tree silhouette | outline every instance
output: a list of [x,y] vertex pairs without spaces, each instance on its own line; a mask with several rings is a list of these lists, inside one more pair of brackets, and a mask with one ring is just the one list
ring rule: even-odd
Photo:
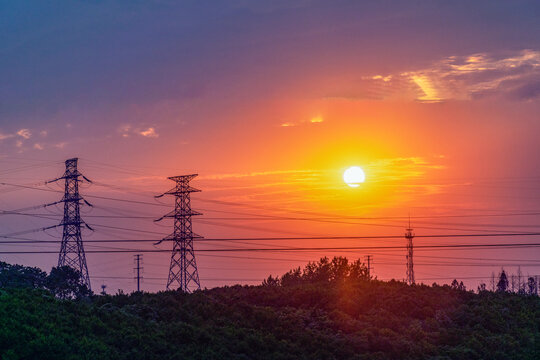
[[528,294],[531,295],[535,295],[537,291],[537,284],[535,278],[531,276],[531,277],[528,278],[528,284],[527,282],[528,290]]
[[81,279],[81,274],[76,270],[68,266],[64,266],[62,267],[53,267],[48,277],[47,276],[46,286],[54,295],[62,299],[79,299],[85,297],[90,296],[91,292]]
[[500,274],[498,283],[497,284],[497,292],[506,292],[508,288],[508,279],[504,269],[503,269]]
[[299,267],[289,271],[282,276],[275,278],[271,276],[266,279],[263,283],[264,286],[292,286],[299,285],[303,283],[333,283],[343,281],[366,281],[371,279],[367,268],[359,259],[350,263],[346,257],[335,257],[331,260],[326,257],[321,258],[318,262],[310,262],[305,266],[303,270]]
[[478,291],[478,293],[488,290],[486,288],[486,284],[482,282],[483,283],[480,283],[477,289]]

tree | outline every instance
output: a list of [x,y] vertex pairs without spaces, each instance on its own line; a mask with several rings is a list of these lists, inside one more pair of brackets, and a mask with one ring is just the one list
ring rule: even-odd
[[484,283],[480,283],[477,289],[478,289],[478,293],[488,290],[486,288],[486,284]]
[[46,280],[46,273],[41,270],[41,269],[33,267],[28,267],[16,264],[14,265],[8,264],[4,262],[0,262],[0,287],[13,288],[13,287],[20,288],[43,288]]
[[263,280],[262,286],[278,286],[279,284],[279,276],[277,277],[273,277],[271,274],[267,279]]
[[90,296],[91,292],[88,288],[82,281],[80,272],[68,266],[63,266],[61,267],[53,267],[48,277],[47,276],[46,286],[54,295],[62,299],[79,299],[85,297]]
[[451,284],[451,288],[453,289],[462,291],[466,291],[466,287],[463,282],[464,281],[458,282],[457,279],[454,279]]
[[323,257],[317,262],[310,262],[305,266],[303,270],[299,267],[289,271],[282,276],[274,278],[271,276],[262,282],[264,286],[292,286],[304,283],[327,283],[343,281],[366,281],[371,279],[367,268],[359,259],[350,263],[346,257],[335,257],[331,260],[327,257]]
[[537,292],[537,285],[536,281],[534,277],[530,277],[529,276],[527,285],[528,289],[528,294],[531,295],[535,295]]
[[499,276],[499,280],[497,284],[497,292],[506,292],[508,288],[508,278],[503,268]]

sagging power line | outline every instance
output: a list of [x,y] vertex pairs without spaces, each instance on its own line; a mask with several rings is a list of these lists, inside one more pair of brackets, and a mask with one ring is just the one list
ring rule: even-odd
[[[208,241],[223,242],[246,241],[277,241],[300,240],[334,240],[383,239],[402,238],[402,236],[378,236],[374,237],[364,236],[350,236],[346,237],[336,236],[319,237],[313,236],[311,237],[284,237],[242,238],[231,238],[197,239],[197,241],[203,242]],[[329,222],[335,222],[340,223],[343,221],[333,221],[331,220],[376,219],[382,220],[387,219],[401,219],[404,217],[362,217],[340,216],[297,217],[274,215],[266,215],[263,217],[253,214],[249,214],[253,217],[233,217],[216,218],[214,219],[231,220],[237,219],[242,220],[299,220]],[[277,249],[247,248],[241,249],[200,249],[204,251],[252,251],[256,252],[261,251],[296,251],[300,252],[313,251],[336,251],[361,250],[366,249],[361,247],[340,248],[336,247],[305,248],[295,247],[297,248]],[[518,236],[536,236],[540,234],[536,232],[523,233],[511,232],[503,234],[449,234],[416,236],[420,238],[484,237],[505,236],[509,237]],[[122,199],[105,196],[90,195],[87,197],[123,202],[130,204],[141,204],[159,206],[163,207],[168,205],[160,203],[156,203],[126,199]],[[140,232],[144,231],[148,234],[154,234],[158,235],[159,233],[146,230],[120,227],[107,225],[96,225],[99,227],[110,228],[123,231]],[[88,242],[154,242],[156,239],[129,239],[121,240],[115,239],[105,240],[84,241]],[[478,217],[501,216],[523,216],[538,215],[539,213],[503,213],[499,214],[493,214],[473,215]],[[488,245],[478,244],[462,244],[466,247],[453,247],[453,249],[467,249],[494,248]],[[48,189],[39,189],[31,185],[18,185],[3,183],[4,185],[17,186],[25,188],[56,192],[60,193],[59,191]],[[467,217],[472,215],[440,215],[436,216],[412,217],[415,218]],[[501,244],[497,245],[512,247],[525,247],[538,246],[534,243],[528,244]],[[116,218],[136,219],[151,218],[150,216],[116,216]],[[51,216],[47,214],[32,214],[26,213],[20,215],[31,216],[40,216],[50,220]],[[147,252],[143,249],[116,249],[109,252],[123,251],[128,251]],[[34,210],[48,205],[40,205],[37,207],[18,209],[19,211]],[[243,206],[246,204],[238,204],[220,201],[216,203],[227,205]],[[13,211],[0,212],[0,214],[13,215],[17,212]],[[356,223],[360,225],[369,225],[384,226],[380,224]],[[371,249],[387,250],[392,248],[371,247]],[[22,241],[20,243],[32,244],[31,239],[26,242]],[[88,217],[106,217],[108,216],[91,215]],[[420,249],[431,249],[427,247],[416,247]],[[45,243],[48,241],[36,241],[36,243]],[[402,247],[392,247],[397,250],[404,248]],[[239,212],[221,211],[227,213],[237,213]],[[0,241],[1,244],[6,244],[10,242]],[[311,215],[311,213],[305,212],[297,212]],[[167,239],[163,241],[174,241],[174,239]],[[5,238],[14,238],[16,237],[1,236]],[[27,233],[29,232],[20,232],[17,234]],[[168,250],[160,251],[158,252],[165,252]],[[117,189],[121,187],[115,186]],[[101,250],[104,252],[109,250]],[[105,185],[101,183],[98,185]],[[398,225],[391,225],[395,227]]]

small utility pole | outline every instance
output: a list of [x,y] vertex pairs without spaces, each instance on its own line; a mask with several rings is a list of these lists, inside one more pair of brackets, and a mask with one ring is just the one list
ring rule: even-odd
[[135,278],[137,282],[137,292],[140,292],[140,286],[141,274],[141,270],[143,269],[141,265],[142,261],[142,254],[137,254],[135,255],[134,256],[135,267],[134,269],[136,272],[136,278]]
[[373,257],[372,255],[366,255],[365,258],[366,259],[368,275],[369,279],[371,279],[371,275],[372,265],[371,267],[372,261],[371,261]]

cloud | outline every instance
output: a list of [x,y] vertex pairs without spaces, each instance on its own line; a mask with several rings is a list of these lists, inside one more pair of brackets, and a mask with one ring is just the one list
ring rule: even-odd
[[308,120],[304,120],[296,122],[285,122],[280,124],[281,127],[292,127],[307,123],[317,124],[318,123],[322,123],[324,120],[325,119],[321,116],[317,116],[313,117]]
[[273,171],[252,172],[246,173],[237,173],[219,174],[200,176],[199,179],[212,180],[219,180],[233,178],[243,178],[265,176],[277,175],[292,174],[311,174],[315,172],[314,170],[275,170]]
[[468,100],[485,96],[500,95],[511,98],[529,99],[539,95],[538,86],[540,75],[540,51],[524,50],[508,56],[498,57],[484,53],[480,53],[462,57],[453,56],[441,60],[428,68],[403,74],[403,76],[408,77],[418,85],[424,93],[424,97],[419,97],[418,100],[439,101],[450,99]]
[[150,138],[155,138],[159,137],[159,135],[154,127],[143,128],[139,127],[135,127],[130,124],[123,124],[118,128],[118,132],[120,133],[122,137],[127,138],[134,134]]
[[131,126],[132,125],[126,124],[122,125],[121,125],[118,130],[121,134],[122,137],[126,137],[126,138],[130,136]]
[[33,146],[34,149],[39,150],[43,150],[44,148],[41,144],[37,143],[36,142]]
[[160,136],[156,133],[154,128],[152,127],[150,127],[145,130],[138,132],[139,134],[145,137],[156,138]]
[[332,91],[327,97],[354,99],[400,99],[415,100],[423,102],[441,102],[447,100],[472,100],[492,96],[501,96],[509,99],[520,100],[530,100],[540,96],[540,51],[527,49],[502,56],[485,53],[476,53],[463,56],[450,56],[439,60],[424,68],[404,71],[397,74],[379,74],[362,77],[360,81],[340,91]]
[[25,139],[29,139],[31,136],[31,131],[30,133],[29,129],[21,129],[15,133]]
[[418,100],[426,102],[438,102],[442,100],[439,96],[439,94],[437,90],[434,86],[429,77],[422,75],[413,75],[411,78],[414,83],[419,87],[423,94],[423,95],[418,98]]
[[0,141],[3,140],[10,138],[11,138],[15,135],[11,134],[5,134],[0,132]]

